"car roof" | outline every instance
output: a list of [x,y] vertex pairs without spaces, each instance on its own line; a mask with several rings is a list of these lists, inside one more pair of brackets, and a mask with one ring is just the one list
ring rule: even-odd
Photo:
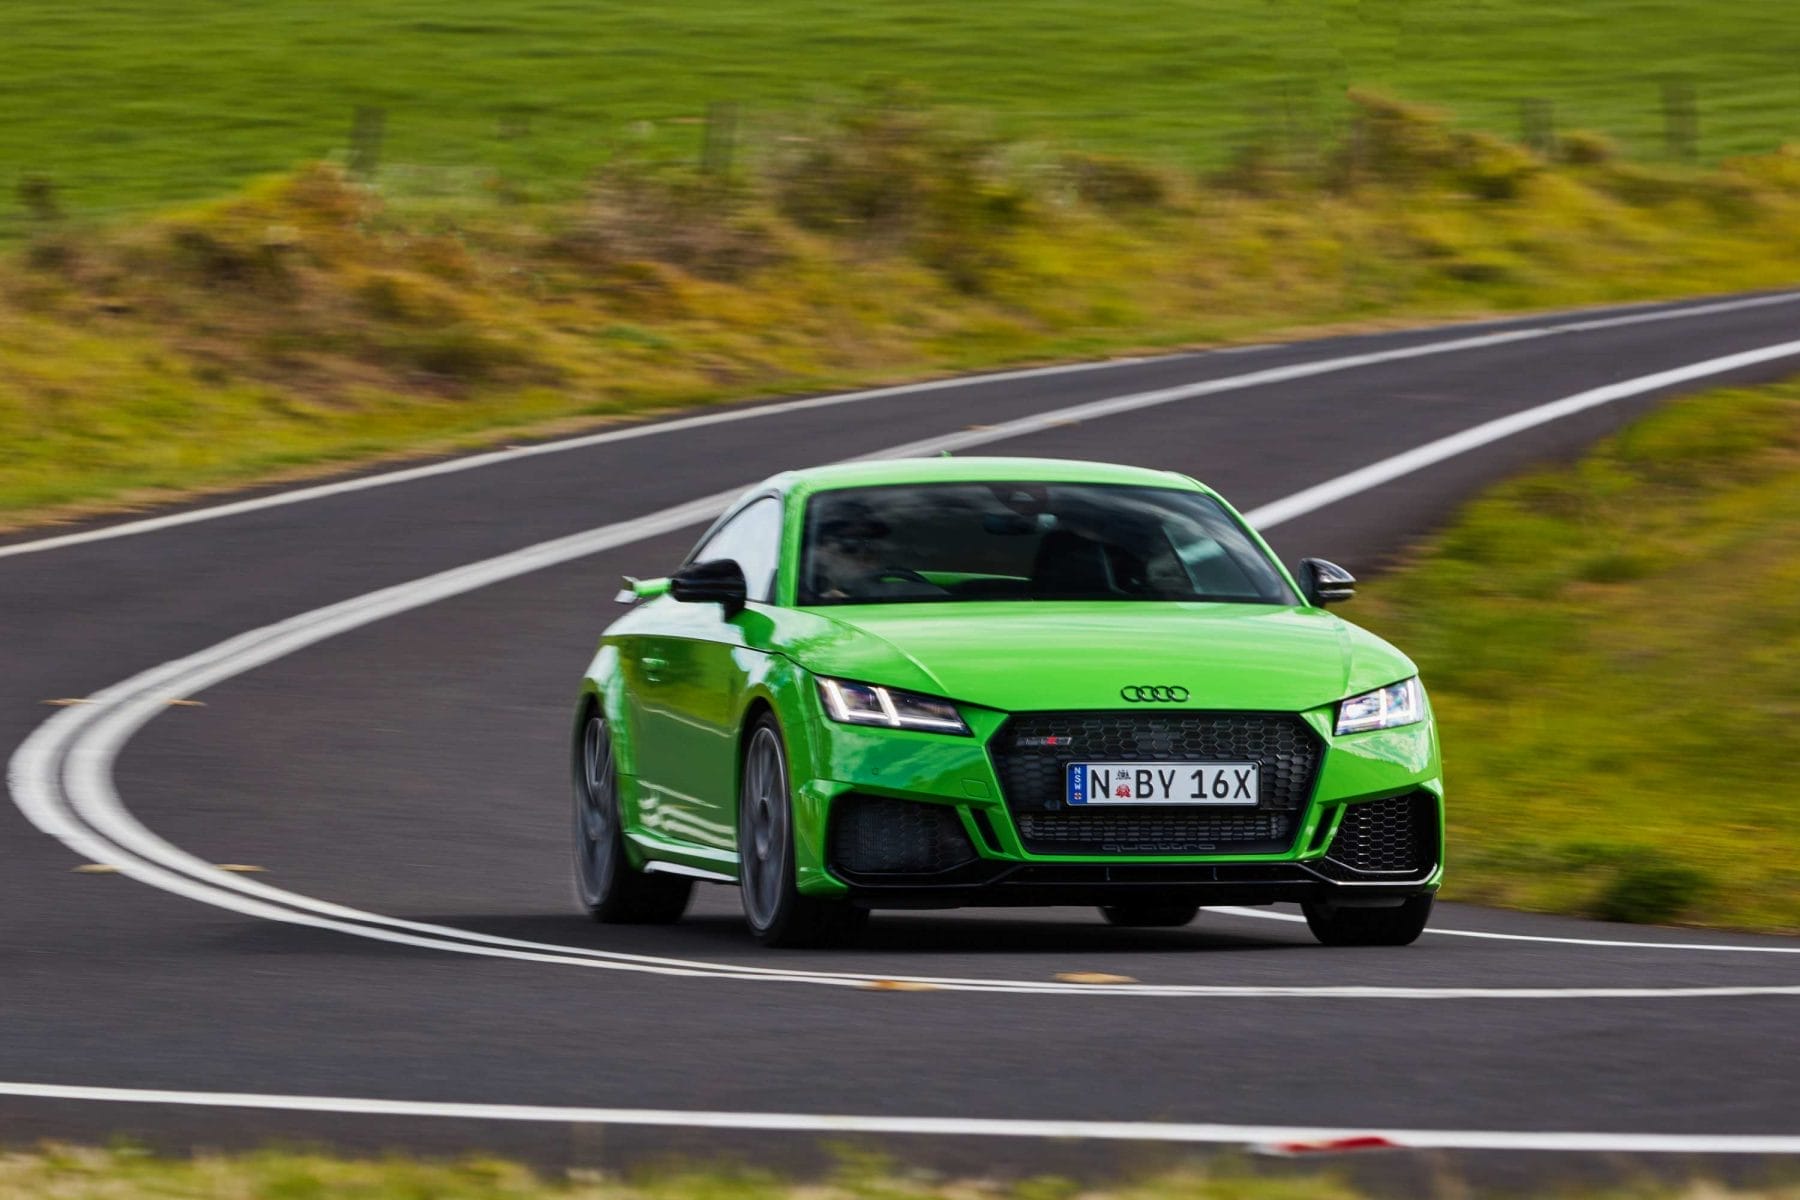
[[1176,472],[1123,465],[1062,459],[1020,457],[974,456],[876,460],[842,463],[783,473],[768,482],[792,495],[855,487],[932,483],[1029,481],[1036,482],[1129,485],[1211,491],[1193,480]]

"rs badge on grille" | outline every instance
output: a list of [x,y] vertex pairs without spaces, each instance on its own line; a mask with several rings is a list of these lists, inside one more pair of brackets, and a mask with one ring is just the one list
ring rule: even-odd
[[1065,747],[1073,744],[1073,738],[1069,736],[1027,736],[1016,739],[1015,745],[1021,748]]

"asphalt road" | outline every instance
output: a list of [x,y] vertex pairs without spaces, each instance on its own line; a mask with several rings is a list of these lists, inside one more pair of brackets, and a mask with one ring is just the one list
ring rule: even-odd
[[[1159,1123],[1139,1140],[885,1133],[859,1135],[939,1166],[1107,1170],[1187,1152],[1154,1139],[1196,1124],[1480,1133],[1492,1170],[1541,1174],[1557,1155],[1495,1156],[1553,1134],[1766,1137],[1800,1147],[1800,943],[1439,907],[1435,931],[1406,950],[1324,949],[1284,914],[1212,913],[1182,931],[1117,931],[1086,910],[878,915],[866,944],[848,952],[766,952],[741,930],[735,891],[703,886],[689,920],[668,929],[598,928],[577,916],[569,898],[565,753],[569,700],[622,574],[661,574],[693,541],[700,512],[639,519],[795,467],[950,436],[992,452],[1108,459],[1184,470],[1270,518],[1269,539],[1287,561],[1322,554],[1366,575],[1493,478],[1578,450],[1649,405],[1686,390],[1793,373],[1800,348],[1702,371],[1491,440],[1312,507],[1267,507],[1345,473],[1594,388],[1800,340],[1799,295],[1537,318],[990,377],[841,403],[747,405],[738,414],[182,524],[36,549],[29,534],[0,543],[0,743],[13,748],[11,805],[0,818],[0,1142],[131,1133],[168,1146],[303,1140],[352,1148],[493,1149],[550,1163],[611,1164],[676,1152],[806,1162],[830,1116]],[[507,1110],[519,1106],[804,1114],[795,1131],[718,1130]],[[296,1096],[421,1102],[413,1113],[293,1112]],[[612,531],[421,588],[408,582],[603,527]],[[383,599],[284,626],[289,643],[219,642],[384,589]],[[250,1094],[274,1109],[179,1102],[173,1091]],[[145,1090],[111,1099],[50,1097],[49,1085]],[[1139,984],[1059,984],[1070,971],[1125,976]],[[1258,1142],[1264,1133],[1224,1131],[1206,1141]],[[218,874],[201,863],[259,866],[257,874]],[[95,859],[123,872],[76,872]]]

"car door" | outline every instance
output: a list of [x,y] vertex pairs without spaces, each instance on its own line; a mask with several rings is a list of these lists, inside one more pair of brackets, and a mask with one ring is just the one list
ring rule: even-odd
[[762,651],[747,645],[742,626],[745,616],[770,603],[779,554],[782,517],[781,498],[769,494],[752,500],[709,534],[688,558],[688,563],[729,559],[737,562],[747,578],[747,611],[728,619],[721,604],[669,602],[654,636],[640,640],[637,661],[640,805],[647,827],[662,836],[720,850],[736,849],[736,719],[749,675]]

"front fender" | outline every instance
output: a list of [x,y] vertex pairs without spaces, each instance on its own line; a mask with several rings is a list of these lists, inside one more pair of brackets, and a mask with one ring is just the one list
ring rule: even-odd
[[784,656],[766,654],[748,680],[739,712],[740,752],[738,776],[733,779],[733,797],[741,793],[741,752],[754,716],[765,708],[774,714],[788,761],[796,885],[803,894],[841,893],[843,886],[827,873],[825,843],[827,798],[814,786],[830,753],[820,724],[826,719],[818,702],[810,673]]

